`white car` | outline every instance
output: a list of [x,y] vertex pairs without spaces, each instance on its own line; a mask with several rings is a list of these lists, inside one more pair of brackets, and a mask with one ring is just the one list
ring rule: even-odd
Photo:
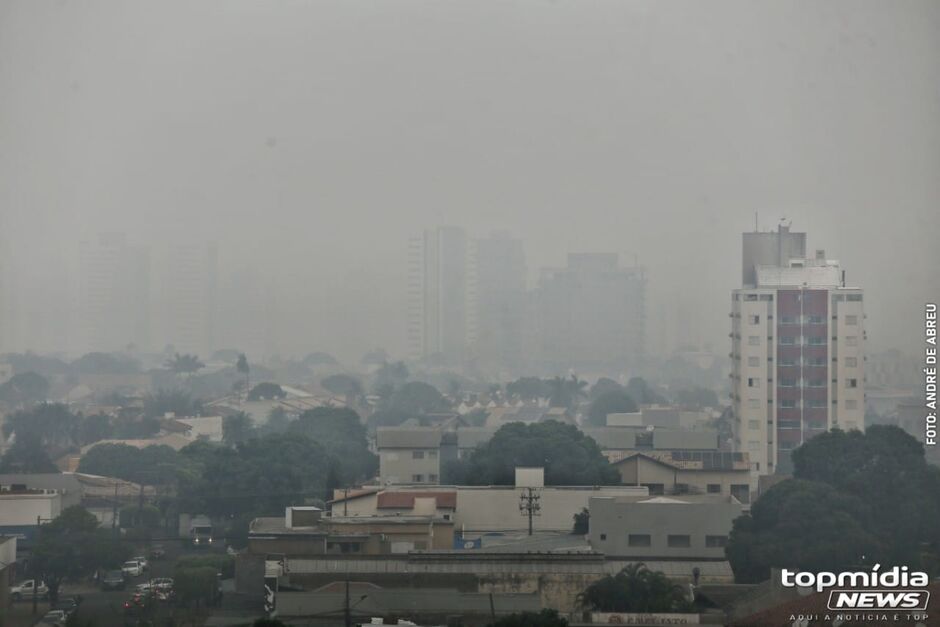
[[149,571],[149,563],[145,556],[135,556],[130,559],[139,562],[143,571]]
[[129,560],[124,563],[121,569],[123,574],[127,577],[135,577],[139,576],[143,574],[143,567],[138,561],[134,560]]
[[51,610],[44,615],[39,624],[45,626],[65,626],[68,617],[65,612],[61,610]]
[[[10,588],[10,597],[15,601],[19,601],[25,599],[31,599],[34,594],[34,580],[26,580]],[[48,596],[48,589],[44,582],[40,582],[35,591],[35,595],[40,598],[44,598]]]
[[162,577],[151,579],[136,586],[136,592],[147,592],[152,589],[155,590],[168,591],[172,590],[174,582],[172,578]]

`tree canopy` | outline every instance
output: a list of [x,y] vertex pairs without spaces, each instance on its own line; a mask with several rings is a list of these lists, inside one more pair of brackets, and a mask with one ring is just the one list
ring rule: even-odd
[[262,382],[253,387],[248,394],[247,398],[252,401],[263,400],[270,400],[284,398],[286,394],[279,384],[271,382]]
[[13,405],[36,403],[46,399],[49,389],[49,382],[44,376],[31,371],[13,375],[9,380],[0,385],[0,400]]
[[794,477],[777,484],[755,502],[749,515],[740,516],[735,522],[726,551],[738,580],[744,582],[762,581],[768,577],[771,568],[836,571],[879,563],[904,565],[934,571],[940,563],[940,527],[936,523],[940,514],[940,469],[926,464],[922,444],[895,426],[873,425],[865,433],[834,430],[815,437],[793,452]]
[[587,587],[578,597],[578,601],[583,609],[604,612],[654,613],[659,612],[685,612],[690,610],[692,604],[685,596],[682,589],[660,572],[650,570],[642,563],[631,563],[614,576],[608,575]]
[[56,601],[61,583],[66,580],[77,579],[88,575],[100,568],[111,568],[119,566],[131,553],[131,547],[108,531],[100,529],[96,518],[81,506],[72,506],[62,511],[56,519],[42,526],[33,551],[30,567],[31,574],[46,582],[52,600]]
[[515,468],[519,466],[545,467],[545,485],[615,485],[620,483],[620,474],[608,461],[595,441],[581,432],[577,427],[555,421],[547,421],[533,424],[511,423],[500,428],[489,441],[477,448],[468,458],[450,464],[445,468],[450,476],[446,481],[474,485],[512,485],[515,480]]
[[366,429],[357,413],[349,408],[338,408],[320,407],[305,412],[295,421],[291,423],[288,429],[289,433],[303,435],[330,452],[335,459],[339,482],[346,485],[372,478],[378,469],[378,458],[369,450]]
[[598,396],[591,402],[588,412],[588,422],[593,425],[598,426],[606,426],[607,422],[607,415],[613,413],[630,413],[638,411],[637,405],[632,398],[622,389],[605,392]]
[[102,443],[94,446],[83,455],[79,463],[79,471],[85,473],[118,478],[128,481],[150,484],[170,484],[175,478],[176,469],[180,462],[178,453],[170,447],[163,445],[155,445],[139,448],[124,444],[110,443]]

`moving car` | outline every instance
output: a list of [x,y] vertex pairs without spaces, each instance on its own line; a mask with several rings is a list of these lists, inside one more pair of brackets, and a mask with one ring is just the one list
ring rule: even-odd
[[136,577],[142,575],[144,570],[141,564],[136,560],[127,560],[123,565],[121,569],[126,577]]
[[[31,599],[34,594],[34,580],[30,579],[22,582],[10,588],[10,596],[15,601],[19,601],[25,599]],[[40,598],[46,598],[48,595],[48,589],[44,582],[39,582],[38,586],[35,591],[35,595]]]
[[122,570],[111,570],[104,574],[101,579],[101,585],[103,590],[123,590],[125,587],[125,577]]

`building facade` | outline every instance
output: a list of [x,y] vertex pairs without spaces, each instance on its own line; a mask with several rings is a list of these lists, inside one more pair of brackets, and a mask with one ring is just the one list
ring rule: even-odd
[[534,299],[537,324],[535,352],[543,366],[562,371],[572,367],[584,370],[638,367],[645,361],[646,307],[646,276],[643,267],[621,267],[616,254],[592,253],[588,254],[569,254],[566,268],[543,269]]
[[[754,282],[732,292],[732,397],[735,422],[735,448],[747,452],[755,470],[762,476],[789,469],[789,453],[810,438],[831,428],[864,429],[865,393],[865,320],[862,289],[845,285],[843,272],[837,261],[826,259],[824,251],[817,251],[815,258],[790,258],[781,265],[756,265],[752,273],[744,272],[745,278],[753,277]],[[781,226],[777,234],[745,234],[744,254],[760,262],[776,251],[800,251],[798,235]],[[776,235],[778,239],[764,237],[759,240],[771,251],[763,255],[747,248],[752,235]]]

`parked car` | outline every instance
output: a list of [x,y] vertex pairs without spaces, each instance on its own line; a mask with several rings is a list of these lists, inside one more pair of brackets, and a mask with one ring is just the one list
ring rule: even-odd
[[51,610],[60,610],[66,613],[66,618],[76,611],[81,601],[80,597],[64,597],[66,598],[61,598],[52,606]]
[[146,592],[152,590],[158,590],[167,591],[172,590],[174,582],[172,578],[161,577],[150,579],[149,581],[138,584],[135,588],[137,592]]
[[123,570],[112,570],[105,573],[101,578],[101,586],[103,590],[123,590],[125,587],[125,578]]
[[135,577],[139,576],[143,574],[143,568],[139,561],[133,560],[127,560],[123,565],[121,569],[126,577]]
[[68,617],[66,613],[62,610],[51,610],[45,614],[39,623],[39,625],[64,627]]
[[149,571],[150,566],[148,560],[143,556],[135,556],[130,559],[138,562],[141,566],[143,572]]
[[[22,582],[10,588],[10,596],[15,601],[19,601],[25,599],[31,599],[34,595],[34,580],[30,579]],[[38,586],[35,591],[35,596],[42,598],[48,597],[48,589],[44,582],[39,582]]]

